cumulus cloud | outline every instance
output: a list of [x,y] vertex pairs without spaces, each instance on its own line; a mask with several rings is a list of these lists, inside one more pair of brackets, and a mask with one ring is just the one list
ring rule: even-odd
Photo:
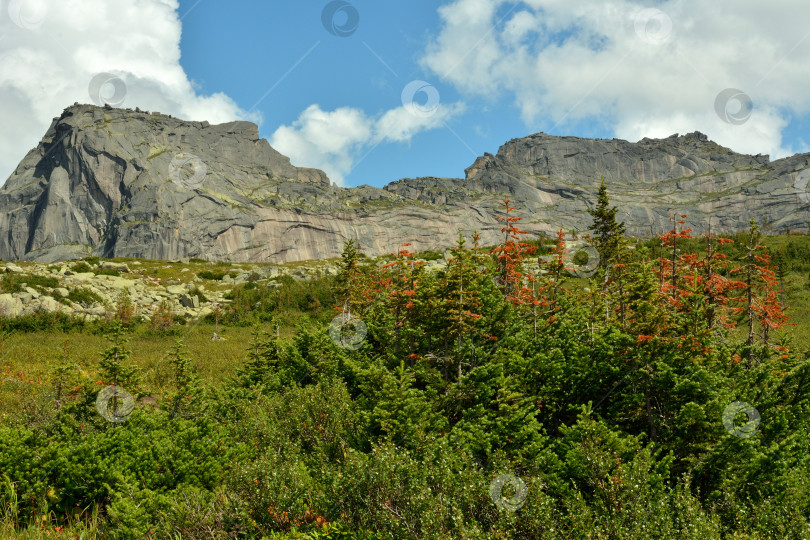
[[[180,64],[180,43],[181,29],[177,0],[50,0],[0,0],[0,160],[0,183],[4,182],[27,151],[35,146],[54,117],[74,102],[93,103],[88,88],[94,76],[105,71],[122,80],[127,90],[120,106],[158,111],[184,118],[218,123],[240,119],[260,121],[260,117],[243,110],[225,94],[199,95]],[[113,84],[101,86],[101,97],[115,98]]]
[[325,171],[331,180],[340,185],[344,185],[345,177],[376,145],[385,142],[393,143],[410,141],[417,133],[443,126],[445,122],[463,110],[463,104],[444,105],[438,103],[427,108],[421,106],[417,98],[415,106],[409,101],[376,117],[369,116],[360,109],[345,107],[330,111],[323,111],[318,104],[308,106],[290,126],[281,125],[271,136],[269,142],[275,149],[291,158],[294,165],[319,168]]
[[[608,125],[617,137],[633,140],[701,130],[719,143],[744,153],[770,153],[773,159],[808,149],[784,147],[781,134],[791,116],[810,112],[810,69],[810,38],[805,21],[810,20],[810,4],[801,0],[776,0],[765,4],[758,0],[720,0],[708,3],[697,0],[662,1],[650,9],[650,3],[630,0],[522,0],[455,0],[438,9],[443,24],[421,60],[425,67],[466,94],[492,99],[511,97],[519,108],[524,122],[534,130],[561,132],[582,121]],[[739,112],[740,102],[731,100],[716,113],[715,98],[726,88],[740,88],[754,103],[749,117],[740,123],[728,123],[720,117]]]

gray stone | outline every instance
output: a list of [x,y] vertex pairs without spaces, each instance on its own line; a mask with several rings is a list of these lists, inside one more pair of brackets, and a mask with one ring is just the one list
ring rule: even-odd
[[21,315],[23,311],[23,304],[20,299],[15,297],[10,294],[6,293],[4,294],[0,294],[0,316],[5,317],[15,317]]
[[130,270],[126,263],[118,263],[110,261],[103,261],[99,263],[99,267],[102,269],[119,271],[120,272],[129,273]]
[[135,286],[136,281],[128,279],[118,276],[108,276],[102,275],[96,277],[99,283],[115,289],[127,289],[128,291]]
[[200,306],[199,298],[197,295],[193,295],[183,294],[180,298],[180,302],[183,307],[190,308],[199,308]]
[[166,288],[166,292],[170,294],[170,295],[177,296],[184,294],[186,290],[184,286],[182,285],[171,285],[167,287]]
[[23,269],[17,265],[16,265],[12,263],[6,263],[5,270],[6,273],[19,273],[23,272]]
[[36,299],[40,297],[40,293],[36,290],[30,287],[25,287],[25,291],[34,299]]
[[66,306],[60,303],[52,297],[42,295],[38,300],[40,306],[44,311],[51,312],[61,312]]
[[55,290],[53,291],[58,294],[62,297],[66,297],[70,294],[69,293],[68,289],[61,287],[53,289]]

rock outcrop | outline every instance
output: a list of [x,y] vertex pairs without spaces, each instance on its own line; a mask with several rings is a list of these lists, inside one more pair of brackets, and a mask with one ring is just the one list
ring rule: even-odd
[[343,188],[333,185],[322,171],[296,167],[258,136],[257,125],[242,121],[218,125],[180,120],[162,114],[76,104],[55,119],[38,147],[30,151],[0,190],[0,259],[50,261],[88,256],[172,259],[191,256],[211,260],[286,262],[339,256],[344,240],[356,238],[367,255],[389,253],[402,243],[410,241],[415,249],[439,249],[453,244],[459,233],[479,232],[485,245],[496,243],[502,235],[496,216],[504,196],[514,201],[524,229],[534,233],[587,230],[591,217],[584,211],[592,205],[602,175],[632,234],[646,236],[668,228],[671,214],[686,214],[694,230],[730,231],[745,228],[751,218],[773,230],[807,228],[810,217],[810,153],[771,162],[767,156],[746,156],[717,145],[699,133],[631,143],[621,140],[596,140],[538,134],[508,142],[494,155],[485,153],[467,170],[465,179],[423,178],[398,180],[380,189],[372,187]]

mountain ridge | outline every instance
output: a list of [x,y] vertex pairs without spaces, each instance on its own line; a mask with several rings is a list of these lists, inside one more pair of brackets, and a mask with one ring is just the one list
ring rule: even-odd
[[146,111],[74,104],[53,121],[40,143],[25,156],[0,191],[0,259],[48,262],[90,255],[158,259],[197,257],[214,260],[286,262],[339,256],[344,240],[356,238],[367,255],[386,254],[407,241],[417,249],[438,249],[453,245],[460,231],[468,236],[477,229],[484,244],[496,244],[502,236],[496,216],[503,197],[513,199],[523,228],[533,234],[549,234],[559,230],[583,232],[590,223],[589,208],[603,175],[631,235],[648,236],[667,229],[671,214],[687,214],[697,233],[711,225],[716,232],[744,229],[751,218],[775,230],[807,228],[808,222],[807,180],[810,176],[810,154],[799,154],[771,162],[768,156],[739,154],[713,142],[699,132],[631,143],[620,139],[588,139],[539,133],[505,142],[495,154],[485,153],[466,169],[464,178],[419,177],[396,180],[379,189],[366,185],[347,189],[333,185],[323,171],[295,166],[259,136],[256,124],[242,121],[213,125]]

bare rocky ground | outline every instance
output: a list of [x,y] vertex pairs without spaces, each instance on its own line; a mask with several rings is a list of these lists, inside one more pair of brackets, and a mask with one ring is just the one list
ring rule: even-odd
[[[172,261],[131,261],[121,262],[102,260],[91,265],[83,261],[52,264],[7,262],[0,266],[0,272],[11,275],[21,291],[0,293],[0,316],[11,317],[32,314],[38,312],[59,312],[91,319],[105,316],[114,309],[121,294],[128,295],[137,314],[148,320],[164,300],[175,315],[197,318],[210,314],[215,306],[230,303],[224,297],[234,286],[251,281],[258,285],[273,288],[282,286],[276,279],[286,275],[298,280],[308,279],[317,275],[330,275],[337,272],[337,265],[322,262],[292,267],[258,264],[213,265],[209,263],[192,263],[187,259]],[[206,272],[225,273],[219,280],[199,277]],[[53,287],[41,283],[50,283],[55,279],[59,286]],[[97,297],[94,302],[89,292]]]
[[[220,264],[192,262],[188,259],[171,261],[130,260],[123,262],[104,260],[89,264],[83,260],[52,264],[21,262],[0,262],[0,282],[4,291],[8,291],[12,280],[17,292],[0,292],[0,317],[15,317],[41,312],[56,312],[93,319],[106,316],[114,310],[120,296],[124,294],[128,296],[137,314],[148,321],[164,300],[174,315],[195,319],[209,315],[217,305],[224,306],[231,302],[224,297],[237,285],[252,282],[261,287],[276,288],[282,286],[279,277],[288,276],[296,280],[308,280],[314,277],[336,275],[338,271],[337,261],[310,261],[288,265],[256,264],[236,264],[224,266]],[[444,260],[424,261],[429,271],[443,266]],[[205,278],[207,272],[224,273],[220,280]],[[97,297],[94,301],[88,292]]]
[[[26,262],[0,262],[0,296],[0,317],[14,317],[43,312],[60,313],[93,319],[107,316],[113,312],[121,294],[127,295],[137,314],[148,321],[164,300],[174,315],[195,319],[210,315],[217,305],[224,306],[231,302],[226,296],[235,286],[251,282],[262,287],[275,288],[283,286],[278,279],[287,276],[295,280],[308,280],[317,277],[338,275],[339,261],[335,259],[299,262],[281,265],[269,264],[234,263],[226,265],[184,258],[170,261],[128,260],[68,261],[50,264]],[[445,266],[445,259],[428,260],[416,259],[424,264],[427,271],[432,272]],[[565,242],[572,255],[582,246],[582,242]],[[530,272],[540,272],[539,262],[531,261],[525,267]],[[223,274],[220,279],[210,279],[210,274]],[[379,265],[388,262],[379,258],[373,261]]]

